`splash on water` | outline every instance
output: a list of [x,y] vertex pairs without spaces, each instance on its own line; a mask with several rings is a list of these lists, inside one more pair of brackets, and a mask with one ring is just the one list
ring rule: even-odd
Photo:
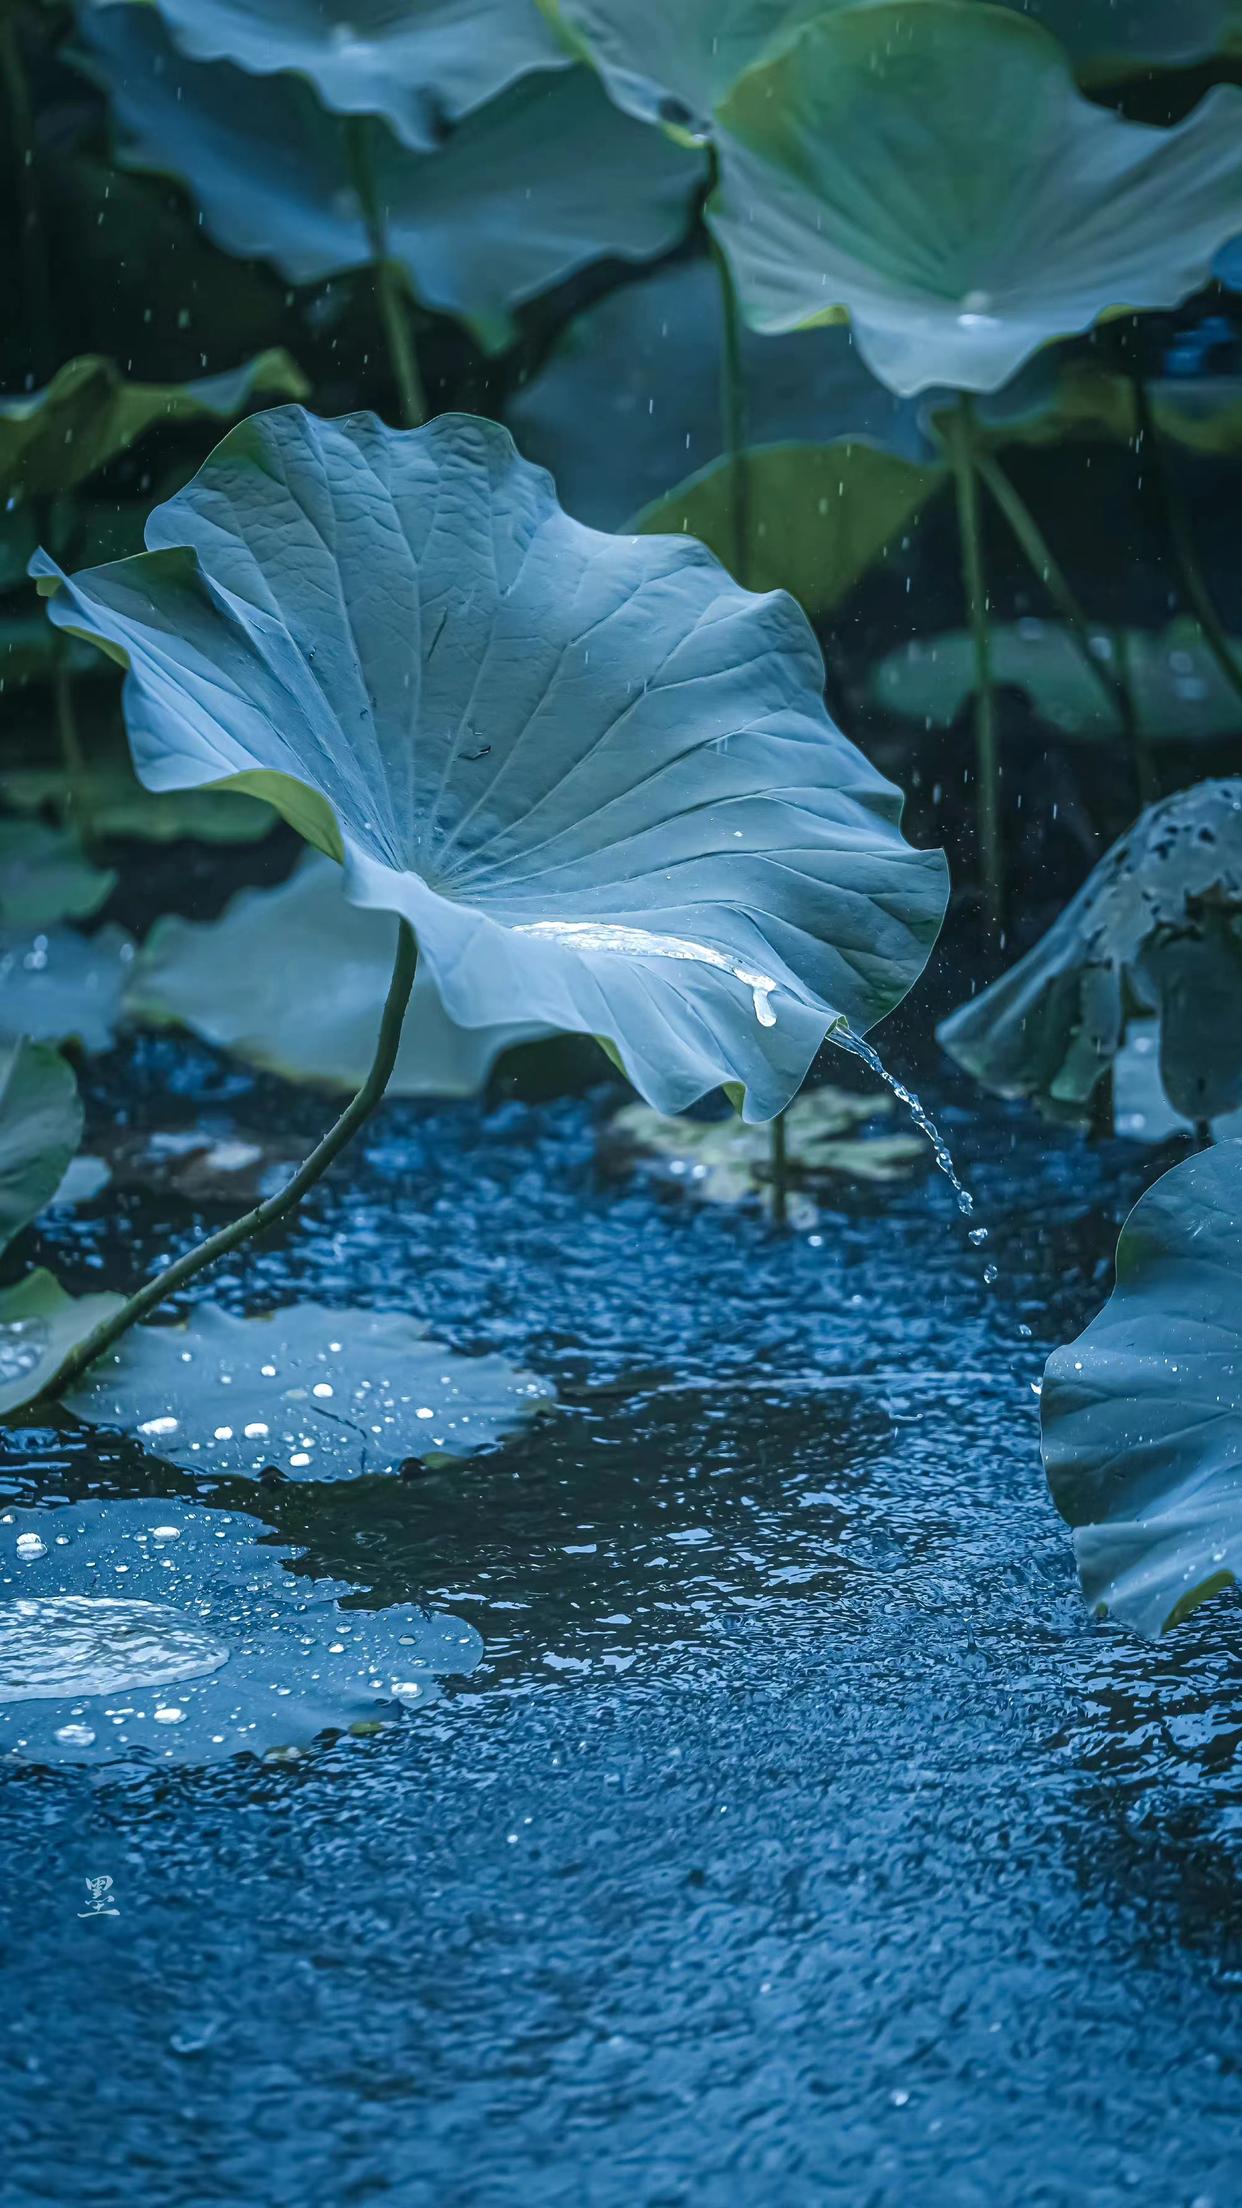
[[668,959],[702,964],[729,974],[751,989],[756,1019],[761,1026],[771,1029],[777,1022],[771,998],[778,985],[777,980],[735,963],[721,951],[686,939],[610,922],[544,920],[516,925],[513,932],[547,940],[556,940],[577,951],[600,951],[638,957]]
[[953,1189],[959,1211],[964,1216],[970,1216],[974,1209],[974,1198],[959,1177],[947,1144],[938,1127],[916,1094],[902,1083],[887,1070],[873,1045],[859,1036],[843,1021],[830,1031],[829,1040],[860,1060],[874,1073],[905,1108],[913,1123],[931,1145],[937,1166],[947,1177]]
[[84,1697],[134,1690],[207,1675],[227,1664],[230,1650],[196,1620],[171,1607],[142,1600],[57,1595],[21,1598],[0,1605],[0,1703]]

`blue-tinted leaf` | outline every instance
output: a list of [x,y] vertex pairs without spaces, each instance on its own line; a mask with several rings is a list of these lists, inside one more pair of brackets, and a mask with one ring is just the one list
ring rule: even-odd
[[72,1070],[54,1049],[22,1038],[11,1048],[0,1050],[0,1252],[19,1234],[56,1195],[81,1139],[84,1116]]
[[25,1033],[38,1040],[75,1044],[89,1054],[110,1048],[121,1013],[121,998],[135,950],[131,939],[122,929],[110,924],[88,937],[68,927],[40,931],[0,929],[0,1046]]

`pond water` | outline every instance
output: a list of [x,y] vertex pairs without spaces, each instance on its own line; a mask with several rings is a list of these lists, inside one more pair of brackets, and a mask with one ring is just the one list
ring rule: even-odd
[[[1222,1603],[1154,1650],[1088,1618],[1038,1464],[1036,1381],[1045,1353],[1103,1299],[1117,1223],[1150,1167],[1133,1150],[1091,1149],[931,1080],[923,1082],[990,1233],[978,1250],[939,1173],[879,1198],[845,1194],[811,1236],[667,1200],[640,1174],[605,1180],[595,1162],[600,1100],[429,1111],[394,1105],[294,1228],[212,1280],[212,1294],[238,1310],[298,1295],[406,1306],[460,1348],[500,1350],[556,1382],[562,1408],[505,1449],[457,1470],[327,1489],[195,1484],[108,1433],[7,1431],[0,1439],[0,1501],[158,1494],[258,1511],[320,1571],[467,1619],[484,1638],[483,1661],[427,1708],[279,1767],[244,1758],[202,1769],[10,1769],[0,1777],[0,2114],[6,2202],[173,2208],[303,2208],[391,2201],[403,2208],[789,2203],[1227,2208],[1238,2201],[1242,1969],[1242,1628]],[[202,1116],[224,1138],[257,1126],[302,1140],[322,1107],[167,1040],[105,1061],[92,1100],[150,1124]],[[195,1228],[187,1205],[130,1195],[56,1224],[44,1251],[75,1289],[141,1270]],[[86,1880],[105,1877],[115,1915],[92,1910]]]

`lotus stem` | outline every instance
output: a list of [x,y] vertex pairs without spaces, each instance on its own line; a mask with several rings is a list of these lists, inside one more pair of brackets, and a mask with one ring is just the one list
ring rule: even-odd
[[52,679],[54,710],[58,737],[68,790],[68,811],[83,845],[89,847],[94,840],[95,824],[90,772],[78,729],[68,642],[62,631],[53,630],[53,664]]
[[7,0],[0,0],[0,76],[7,108],[19,231],[19,251],[28,330],[32,347],[31,368],[35,381],[43,381],[50,370],[55,348],[52,301],[32,107],[15,12]]
[[1196,548],[1185,497],[1171,467],[1163,438],[1156,424],[1147,386],[1142,374],[1135,369],[1131,376],[1137,431],[1144,451],[1149,457],[1183,595],[1224,678],[1238,696],[1242,698],[1242,671],[1219,615]]
[[989,609],[984,560],[979,468],[973,404],[969,394],[962,391],[946,422],[946,438],[955,478],[963,580],[974,647],[975,678],[976,818],[986,913],[993,927],[1001,926],[1004,910],[1004,864],[1000,817],[999,764]]
[[1104,664],[1094,650],[1087,616],[1029,507],[995,456],[977,451],[976,460],[982,482],[1003,515],[1034,573],[1042,582],[1092,674],[1115,713],[1131,750],[1140,806],[1147,806],[1160,794],[1150,743],[1144,729],[1119,647],[1115,672]]
[[428,411],[409,313],[409,291],[404,269],[390,254],[386,215],[378,194],[373,157],[373,118],[352,116],[346,123],[346,139],[355,188],[369,240],[377,302],[404,428],[418,427],[426,420]]
[[[742,353],[742,324],[736,286],[728,256],[709,227],[708,236],[719,288],[722,342],[720,393],[722,442],[729,463],[731,564],[735,579],[745,588],[750,588],[750,488],[747,452],[747,388]],[[709,157],[709,193],[716,190],[719,180],[718,156],[713,145]]]
[[409,922],[400,920],[396,952],[373,1061],[365,1081],[329,1131],[283,1188],[176,1260],[135,1293],[67,1356],[41,1393],[45,1399],[65,1394],[126,1332],[206,1268],[292,1212],[364,1124],[381,1100],[392,1074],[417,965],[417,945]]
[[783,1228],[788,1222],[788,1161],[786,1115],[782,1110],[770,1121],[770,1166],[771,1218],[774,1226]]

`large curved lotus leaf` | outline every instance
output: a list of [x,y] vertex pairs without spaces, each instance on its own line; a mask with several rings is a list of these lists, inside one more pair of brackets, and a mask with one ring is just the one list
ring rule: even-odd
[[1165,1632],[1242,1573],[1242,1146],[1228,1141],[1181,1162],[1144,1194],[1126,1222],[1117,1247],[1117,1284],[1107,1305],[1074,1343],[1053,1353],[1046,1368],[1041,1403],[1045,1467],[1056,1506],[1072,1526],[1086,1599],[1147,1636]]
[[121,1013],[122,994],[134,954],[132,938],[111,923],[88,937],[68,927],[36,932],[0,928],[0,1047],[24,1034],[36,1040],[74,1044],[89,1054],[110,1049]]
[[[943,466],[907,461],[868,444],[845,443],[828,445],[777,444],[751,451],[746,461],[749,526],[744,570],[754,588],[788,590],[813,618],[822,618],[836,609],[876,561],[900,543],[928,499],[945,483]],[[654,504],[638,517],[636,527],[650,533],[681,532],[705,542],[727,566],[735,566],[735,528],[731,464],[722,459]]]
[[358,1589],[346,1582],[312,1577],[289,1568],[303,1552],[275,1542],[267,1525],[252,1516],[164,1499],[88,1501],[50,1509],[6,1511],[0,1519],[0,1755],[32,1764],[170,1762],[201,1765],[242,1753],[283,1761],[330,1732],[368,1731],[438,1698],[440,1677],[470,1674],[483,1651],[480,1636],[466,1621],[401,1603],[378,1611],[357,1606]]
[[[412,155],[377,121],[370,130],[377,197],[385,212],[389,248],[422,303],[472,322],[491,343],[507,340],[509,311],[600,257],[655,258],[684,236],[702,167],[696,158],[617,113],[587,69],[575,68],[529,76],[464,121],[435,154]],[[345,127],[320,107],[311,88],[292,76],[261,80],[224,64],[194,64],[175,53],[153,8],[118,5],[91,17],[85,25],[94,72],[103,77],[127,142],[127,162],[184,178],[215,241],[232,253],[272,260],[295,283],[310,282],[369,264],[373,249],[358,198]]]
[[47,497],[68,491],[111,461],[153,427],[202,419],[230,421],[260,398],[306,398],[310,387],[286,351],[273,348],[235,371],[211,375],[183,384],[160,385],[127,382],[113,362],[93,355],[68,361],[44,389],[27,395],[0,397],[0,498],[13,491],[25,498]]
[[[599,71],[617,104],[643,119],[699,135],[710,131],[714,114],[741,76],[783,45],[803,25],[870,0],[674,0],[538,0],[548,18]],[[999,4],[1045,27],[1080,66],[1098,72],[1156,62],[1176,66],[1206,59],[1222,49],[1227,0],[1122,0],[1013,0],[998,0]]]
[[40,1399],[66,1357],[99,1325],[119,1309],[123,1299],[115,1294],[97,1294],[75,1299],[64,1292],[50,1272],[38,1269],[15,1286],[0,1291],[0,1419],[6,1419]]
[[53,1048],[21,1038],[13,1047],[0,1051],[0,1251],[4,1250],[56,1195],[81,1140],[84,1116],[72,1070]]
[[270,1467],[290,1478],[321,1482],[397,1471],[405,1461],[455,1462],[494,1444],[552,1396],[546,1384],[495,1356],[465,1357],[428,1338],[422,1324],[403,1315],[358,1310],[336,1311],[307,1302],[257,1318],[239,1319],[211,1305],[197,1305],[184,1325],[133,1328],[65,1400],[67,1409],[88,1422],[134,1432],[154,1455],[200,1475],[255,1477]]
[[51,600],[53,619],[129,658],[126,708],[137,770],[155,788],[230,781],[272,798],[319,847],[344,858],[352,901],[405,914],[450,1019],[470,1028],[526,1023],[605,1039],[648,1102],[673,1111],[724,1082],[748,1092],[747,1117],[768,1117],[790,1100],[828,1029],[841,1017],[864,1029],[897,1002],[920,971],[944,910],[944,862],[902,842],[899,798],[827,719],[818,647],[792,601],[742,592],[702,547],[677,539],[603,537],[562,514],[548,476],[521,460],[502,428],[460,415],[397,434],[366,414],[327,424],[290,407],[232,431],[188,488],[150,518],[147,555],[74,577]]
[[64,920],[91,917],[108,898],[118,879],[114,871],[98,868],[88,859],[76,837],[65,830],[41,823],[0,818],[0,927],[42,929]]
[[966,0],[885,0],[820,18],[741,80],[719,109],[722,180],[708,216],[734,267],[746,317],[765,332],[787,331],[848,308],[864,358],[893,390],[910,395],[938,382],[973,391],[995,390],[1045,342],[1088,327],[1111,308],[1171,307],[1208,279],[1214,252],[1242,223],[1242,89],[1220,85],[1177,127],[1165,130],[1130,122],[1082,97],[1060,46],[1021,16]]
[[1083,888],[1040,942],[1014,968],[940,1024],[939,1039],[955,1060],[989,1089],[1006,1096],[1028,1096],[1056,1117],[1084,1119],[1134,1017],[1159,1014],[1161,1084],[1173,1107],[1194,1122],[1208,1121],[1242,1104],[1242,780],[1206,781],[1150,808],[1099,864]]
[[[1092,642],[1104,669],[1121,659],[1128,676],[1140,731],[1154,741],[1194,743],[1233,735],[1238,725],[1238,697],[1194,622],[1181,617],[1162,632],[1139,630],[1094,635]],[[1041,719],[1070,737],[1095,741],[1118,733],[1118,716],[1070,632],[1054,622],[1030,617],[992,629],[992,668],[995,682],[1024,692]],[[928,728],[948,728],[956,722],[974,692],[976,677],[973,638],[963,630],[913,640],[891,653],[873,670],[870,688],[875,702]],[[1242,639],[1234,647],[1242,655]]]
[[[308,853],[288,881],[274,890],[245,890],[210,924],[170,917],[158,922],[137,956],[125,1006],[135,1020],[183,1025],[246,1062],[292,1080],[350,1092],[360,1086],[372,1062],[394,957],[398,923],[393,914],[349,904],[339,865],[318,853]],[[531,1023],[466,1029],[453,1025],[443,1010],[425,964],[417,975],[388,1092],[395,1095],[464,1097],[478,1093],[501,1051],[545,1032]]]
[[[526,455],[553,472],[561,500],[575,517],[597,528],[620,528],[722,452],[721,378],[722,320],[718,280],[710,261],[678,262],[617,289],[572,322],[538,374],[508,402],[507,418]],[[864,439],[912,461],[935,456],[913,405],[896,398],[865,368],[848,328],[838,326],[776,338],[742,333],[742,365],[748,393],[747,440],[757,446],[793,440]]]
[[306,77],[325,106],[339,115],[381,115],[406,146],[426,150],[438,145],[447,127],[530,71],[567,64],[570,57],[532,0],[380,0],[260,0],[156,0],[179,48],[196,62],[230,62],[262,78],[286,70]]

